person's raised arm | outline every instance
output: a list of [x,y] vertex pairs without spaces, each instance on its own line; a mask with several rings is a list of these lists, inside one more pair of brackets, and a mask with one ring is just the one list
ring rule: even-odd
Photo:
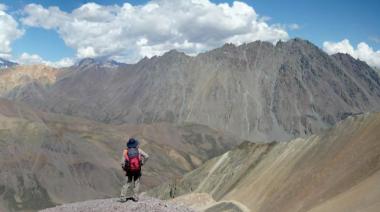
[[149,155],[141,149],[139,149],[139,151],[141,155],[143,158],[143,164],[145,164],[149,157]]

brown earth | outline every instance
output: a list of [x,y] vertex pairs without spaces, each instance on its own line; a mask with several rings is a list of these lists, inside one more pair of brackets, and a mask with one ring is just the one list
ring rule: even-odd
[[149,191],[148,193],[165,199],[175,197],[194,192],[201,192],[210,194],[217,201],[236,201],[242,203],[252,211],[380,211],[380,205],[380,173],[380,113],[375,113],[351,117],[337,124],[337,126],[323,133],[304,139],[296,139],[286,143],[255,144],[247,142],[242,144],[237,148],[209,161],[195,170],[187,174],[182,178]]
[[141,142],[141,148],[151,156],[149,161],[143,169],[142,190],[156,186],[172,178],[179,178],[185,173],[194,169],[210,158],[221,154],[241,142],[235,138],[205,126],[194,124],[177,125],[165,123],[158,123],[138,126],[130,125],[115,126],[73,117],[42,112],[30,109],[28,106],[6,100],[0,98],[0,209],[7,211],[20,210],[36,210],[63,203],[74,202],[98,198],[118,197],[124,177],[120,165],[122,153],[127,138],[135,135]]
[[5,96],[11,91],[16,94],[18,90],[21,89],[29,84],[38,83],[42,86],[48,86],[54,84],[60,72],[59,70],[54,68],[43,65],[27,65],[23,66],[15,66],[11,68],[5,69],[0,72],[0,96]]

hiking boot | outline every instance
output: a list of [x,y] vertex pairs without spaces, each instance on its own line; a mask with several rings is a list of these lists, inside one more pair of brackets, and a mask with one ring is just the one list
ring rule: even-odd
[[125,197],[120,197],[120,200],[119,198],[118,202],[122,202],[122,203],[127,201],[127,198]]

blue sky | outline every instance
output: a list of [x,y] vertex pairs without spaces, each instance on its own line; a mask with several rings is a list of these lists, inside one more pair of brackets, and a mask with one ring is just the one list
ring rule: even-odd
[[[360,58],[367,54],[355,51],[358,43],[363,42],[374,50],[371,58],[375,66],[378,58],[376,53],[380,48],[380,33],[379,18],[380,1],[370,0],[347,0],[343,1],[333,0],[280,0],[243,0],[248,6],[253,8],[262,20],[269,25],[281,26],[289,38],[300,37],[311,41],[322,48],[326,47],[323,42],[329,41],[333,42],[327,51],[333,53],[337,51],[351,51],[350,48],[341,43],[344,39],[348,39],[355,50],[352,54]],[[67,31],[62,30],[62,24],[55,27],[50,27],[41,21],[27,25],[20,20],[26,16],[24,9],[27,5],[32,3],[41,5],[46,10],[51,6],[57,6],[63,12],[69,14],[74,10],[89,2],[94,2],[100,5],[117,5],[121,8],[125,1],[133,5],[145,5],[151,1],[143,0],[116,0],[102,1],[96,0],[90,1],[78,0],[0,0],[0,4],[8,6],[6,12],[14,18],[19,24],[19,28],[24,30],[23,35],[11,42],[12,58],[18,58],[22,53],[35,54],[47,61],[57,61],[63,58],[80,58],[87,55],[102,56],[110,56],[115,55],[115,59],[121,58],[135,60],[144,55],[150,56],[155,53],[163,51],[174,46],[169,44],[173,39],[165,40],[165,43],[156,43],[152,46],[138,47],[139,55],[132,52],[138,48],[122,49],[117,48],[110,51],[101,46],[88,49],[85,44],[69,43],[72,38],[64,35]],[[226,37],[219,42],[213,42],[209,40],[205,43],[195,41],[193,47],[182,47],[186,44],[178,46],[188,53],[196,53],[216,46],[221,42],[232,38]],[[227,3],[231,6],[233,1],[227,0],[210,0],[214,4]],[[32,16],[38,13],[30,13],[26,15]],[[280,33],[277,38],[283,38]],[[127,41],[121,44],[129,45]],[[275,38],[268,38],[269,42]],[[210,34],[215,33],[210,30]],[[158,49],[158,45],[162,46]]]

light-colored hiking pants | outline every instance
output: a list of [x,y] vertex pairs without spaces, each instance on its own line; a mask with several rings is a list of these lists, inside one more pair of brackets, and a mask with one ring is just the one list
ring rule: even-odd
[[121,198],[129,198],[133,197],[138,194],[140,184],[140,180],[141,174],[139,173],[140,174],[128,175],[127,175],[125,179],[125,183],[122,188],[121,193]]

